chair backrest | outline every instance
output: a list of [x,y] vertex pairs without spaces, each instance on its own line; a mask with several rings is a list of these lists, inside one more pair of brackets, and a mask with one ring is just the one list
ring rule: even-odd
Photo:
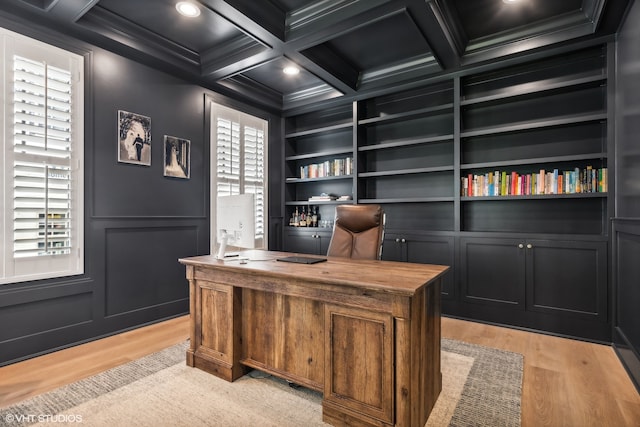
[[382,254],[382,245],[384,237],[385,215],[380,205],[368,204],[366,205],[340,205],[336,207],[336,214],[332,236],[327,255],[332,256],[346,257],[354,259],[380,259]]

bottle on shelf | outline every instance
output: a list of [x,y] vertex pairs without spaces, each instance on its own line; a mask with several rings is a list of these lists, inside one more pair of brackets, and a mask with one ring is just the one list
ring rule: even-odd
[[305,211],[305,210],[304,206],[300,214],[299,222],[299,226],[302,227],[306,227],[307,225],[307,219]]
[[293,217],[292,226],[296,227],[299,226],[299,216],[298,209],[296,206],[295,212],[294,210]]
[[318,222],[318,218],[316,206],[313,206],[312,209],[312,218],[311,222],[312,222],[311,226],[313,227],[317,227]]

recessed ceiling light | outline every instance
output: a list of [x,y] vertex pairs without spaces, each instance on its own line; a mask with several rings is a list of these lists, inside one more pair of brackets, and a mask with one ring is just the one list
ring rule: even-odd
[[287,67],[283,68],[283,72],[288,75],[295,75],[299,74],[300,71],[298,67],[294,66],[285,66]]
[[176,8],[179,13],[184,16],[189,17],[196,17],[200,15],[200,10],[197,5],[190,2],[185,1],[181,1],[176,4]]
[[504,3],[509,4],[517,3],[520,0],[503,0]]

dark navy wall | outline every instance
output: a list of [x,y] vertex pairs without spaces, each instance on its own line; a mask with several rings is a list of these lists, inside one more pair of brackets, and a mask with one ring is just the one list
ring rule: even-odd
[[[85,275],[77,277],[0,286],[0,365],[160,320],[188,313],[188,288],[184,267],[177,262],[177,258],[209,253],[209,153],[208,104],[212,99],[270,120],[270,141],[279,141],[280,119],[147,66],[46,30],[35,30],[0,18],[0,26],[58,45],[84,55],[86,63],[85,150]],[[125,110],[151,117],[152,157],[151,167],[117,162],[118,129],[117,124],[118,110]],[[191,176],[189,180],[163,177],[163,138],[164,134],[191,140]],[[278,197],[279,179],[273,179],[273,193]],[[269,213],[277,220],[280,206]],[[273,158],[280,160],[282,154],[275,148]],[[277,178],[280,166],[273,169]]]
[[613,323],[613,339],[616,350],[640,391],[640,316],[637,311],[640,306],[640,266],[637,262],[640,258],[640,43],[640,4],[636,1],[629,11],[618,38],[617,49],[616,128],[616,210],[612,225]]

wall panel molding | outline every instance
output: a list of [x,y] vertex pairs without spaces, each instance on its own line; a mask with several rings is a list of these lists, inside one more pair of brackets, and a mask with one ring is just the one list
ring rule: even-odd
[[640,319],[637,315],[637,310],[640,305],[640,289],[637,279],[640,275],[640,266],[637,262],[640,257],[640,218],[632,219],[616,219],[612,220],[613,254],[612,274],[613,278],[612,302],[613,322],[613,346],[620,359],[636,386],[640,391]]
[[188,299],[188,288],[183,266],[178,263],[178,258],[198,255],[199,226],[195,225],[189,226],[150,226],[107,228],[105,232],[105,288],[104,309],[105,317],[126,313],[173,302]]

